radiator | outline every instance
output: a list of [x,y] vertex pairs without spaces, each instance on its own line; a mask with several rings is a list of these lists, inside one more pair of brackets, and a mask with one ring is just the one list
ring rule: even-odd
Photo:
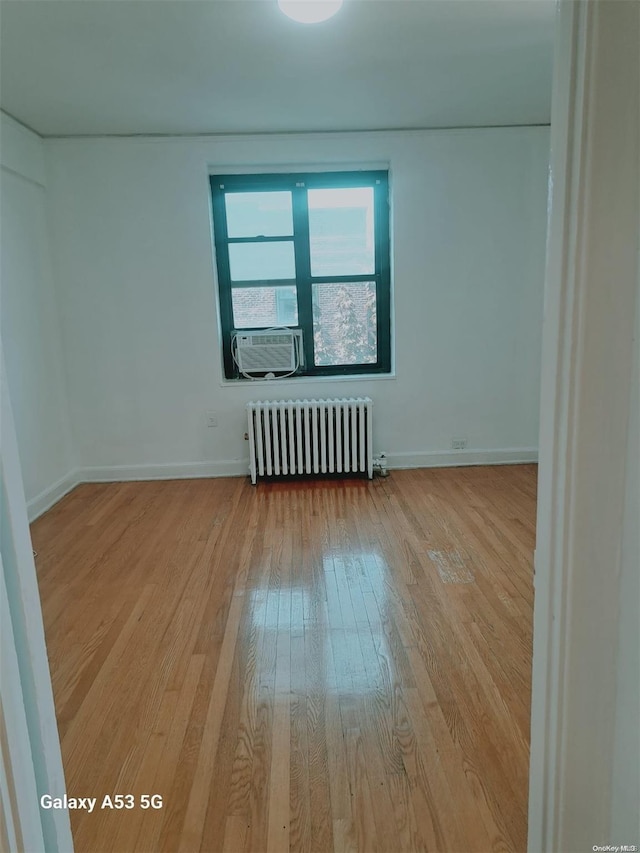
[[361,473],[373,478],[372,427],[372,399],[359,398],[319,400],[257,401],[247,403],[251,482],[255,485],[258,476],[273,476],[303,474],[318,474]]

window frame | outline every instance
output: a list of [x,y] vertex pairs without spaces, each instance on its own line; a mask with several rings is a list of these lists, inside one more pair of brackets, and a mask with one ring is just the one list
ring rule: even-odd
[[[210,174],[214,246],[218,280],[218,299],[221,325],[224,377],[229,380],[242,380],[232,356],[232,336],[237,331],[233,324],[232,288],[237,287],[296,285],[298,324],[285,327],[303,330],[304,365],[294,377],[332,376],[336,377],[373,374],[391,374],[391,316],[389,179],[388,170],[359,170],[256,174]],[[372,187],[374,195],[374,273],[336,276],[312,276],[311,271],[308,204],[306,192],[310,189],[337,189],[343,187]],[[314,361],[313,311],[313,285],[325,283],[347,283],[374,282],[376,294],[376,331],[377,361],[373,363],[315,366]],[[225,196],[228,192],[253,192],[257,191],[290,191],[292,195],[293,234],[288,236],[228,237]],[[230,272],[229,245],[240,243],[278,242],[293,241],[296,279],[237,282],[232,282]],[[270,326],[255,326],[241,331],[264,329]]]

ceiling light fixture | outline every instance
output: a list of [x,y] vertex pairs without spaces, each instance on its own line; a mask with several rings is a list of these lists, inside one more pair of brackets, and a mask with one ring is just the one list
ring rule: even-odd
[[343,0],[278,0],[278,5],[281,11],[290,18],[301,23],[319,23],[327,20],[336,14],[342,6]]

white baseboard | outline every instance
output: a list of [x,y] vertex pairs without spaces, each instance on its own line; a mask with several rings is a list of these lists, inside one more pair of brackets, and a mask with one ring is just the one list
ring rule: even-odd
[[[78,482],[111,482],[165,479],[215,478],[230,476],[248,476],[250,460],[246,459],[211,462],[177,463],[121,466],[87,467],[78,470]],[[513,464],[537,462],[538,454],[537,448],[511,448],[495,450],[467,450],[446,452],[436,451],[387,454],[388,468],[393,469],[431,467],[452,467],[459,466]]]
[[249,468],[248,459],[211,462],[178,463],[118,466],[85,467],[79,470],[80,482],[106,482],[137,481],[167,479],[215,478],[230,476],[248,476]]
[[[77,485],[88,482],[112,482],[248,476],[248,459],[213,462],[85,467],[74,470],[32,499],[27,504],[29,522],[35,520]],[[392,453],[387,455],[388,469],[400,469],[534,463],[538,458],[538,448],[511,448],[495,450],[468,450],[443,452],[439,451]]]
[[505,449],[484,450],[468,449],[457,451],[436,451],[397,453],[387,453],[387,464],[389,469],[400,469],[442,467],[451,467],[534,463],[538,461],[538,448],[509,448]]
[[82,481],[79,470],[75,469],[44,490],[36,496],[27,502],[27,510],[28,520],[30,523],[35,520],[46,511],[50,508]]

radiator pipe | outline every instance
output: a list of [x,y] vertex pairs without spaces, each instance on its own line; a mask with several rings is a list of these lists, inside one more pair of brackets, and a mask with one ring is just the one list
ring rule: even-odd
[[381,452],[374,458],[373,463],[374,472],[379,476],[383,477],[387,477],[389,473],[387,466],[387,460],[386,453]]

